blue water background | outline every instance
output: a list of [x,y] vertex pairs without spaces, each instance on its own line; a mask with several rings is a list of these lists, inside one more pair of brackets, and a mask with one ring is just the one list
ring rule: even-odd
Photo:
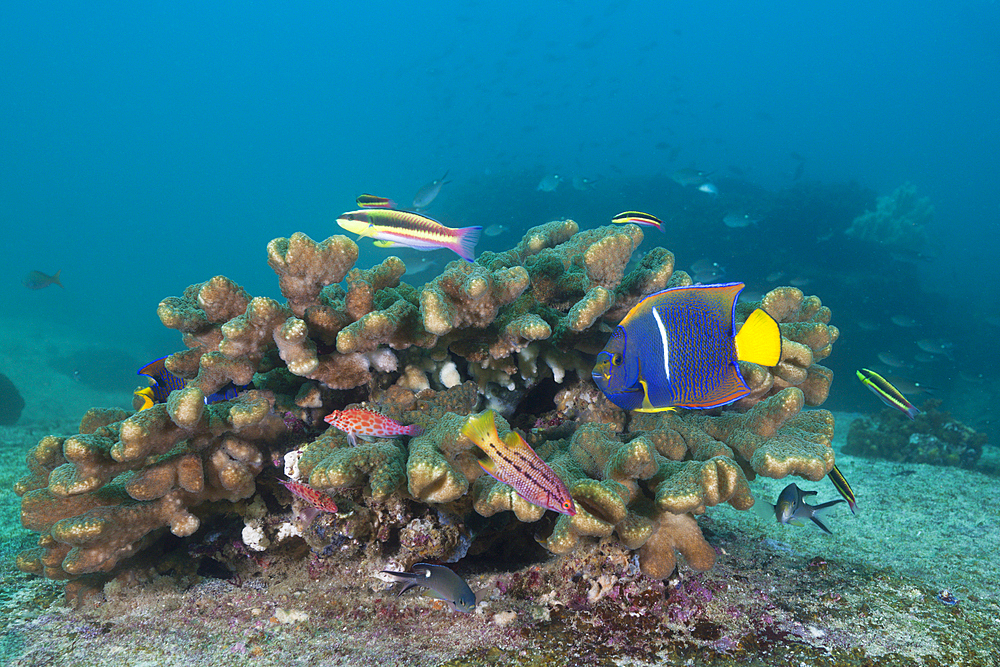
[[[269,239],[301,231],[318,240],[340,231],[334,220],[362,191],[388,195],[406,204],[420,186],[448,171],[451,180],[428,213],[453,226],[504,224],[510,232],[482,240],[478,250],[506,248],[525,228],[565,215],[594,228],[622,209],[648,209],[669,222],[664,236],[648,228],[643,250],[660,244],[677,254],[679,268],[706,258],[727,266],[726,280],[759,282],[787,257],[814,268],[804,289],[828,302],[845,334],[830,362],[839,375],[830,406],[875,408],[849,376],[881,350],[913,356],[912,338],[929,336],[956,342],[955,362],[910,371],[949,388],[963,385],[958,369],[981,374],[997,332],[1000,300],[995,274],[1000,210],[1000,6],[993,2],[691,3],[641,2],[235,3],[169,2],[22,3],[5,7],[0,25],[0,208],[5,243],[0,278],[0,311],[45,319],[59,318],[91,339],[101,336],[143,362],[181,348],[179,336],[158,323],[157,302],[217,273],[234,279],[254,295],[280,296],[264,250]],[[864,281],[847,284],[837,267],[859,262],[842,240],[849,219],[798,218],[793,228],[727,229],[720,220],[725,198],[739,191],[743,203],[804,183],[855,184],[874,198],[910,181],[936,208],[926,260],[896,264],[877,251],[863,257],[862,269],[898,276],[898,289],[863,307]],[[720,199],[677,185],[668,175],[685,166],[717,172]],[[536,191],[540,178],[553,173],[596,180],[593,190]],[[61,271],[66,289],[25,290],[20,280],[30,270]],[[919,331],[894,330],[884,322],[895,313],[916,319]],[[851,328],[866,307],[882,333]],[[370,265],[388,253],[364,243],[360,266]],[[443,264],[455,257],[445,250],[420,256]],[[805,157],[803,179],[796,181],[794,152]]]

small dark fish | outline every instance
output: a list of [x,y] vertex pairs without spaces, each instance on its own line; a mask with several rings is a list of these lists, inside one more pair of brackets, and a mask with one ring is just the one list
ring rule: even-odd
[[805,499],[810,496],[816,495],[817,491],[803,491],[793,483],[787,486],[780,494],[777,503],[773,506],[773,515],[779,523],[803,526],[806,519],[811,520],[815,525],[828,534],[833,534],[817,517],[820,512],[837,504],[845,502],[845,499],[838,499],[814,506],[807,504]]
[[44,288],[50,285],[55,284],[64,287],[59,280],[61,270],[51,276],[37,270],[29,272],[22,280],[22,284],[29,289],[35,290]]
[[625,211],[616,215],[612,219],[612,223],[623,224],[633,223],[640,225],[651,226],[657,228],[661,233],[665,233],[662,227],[663,222],[658,218],[650,214],[638,211]]
[[897,409],[904,413],[912,420],[920,411],[905,398],[902,393],[880,375],[868,369],[862,369],[856,372],[858,379],[887,405]]
[[412,204],[413,208],[418,211],[429,207],[439,194],[443,185],[452,182],[447,180],[448,170],[442,177],[423,186],[419,189],[414,197]]
[[799,181],[804,174],[805,164],[804,162],[799,162],[796,168],[792,178],[793,181]]
[[397,209],[398,207],[394,200],[365,193],[357,197],[356,202],[359,207],[364,208],[374,208]]
[[828,474],[828,476],[838,491],[848,503],[853,515],[855,510],[857,504],[855,495],[849,483],[839,470],[835,464]]
[[471,613],[476,608],[476,595],[465,581],[446,566],[423,563],[418,563],[412,566],[412,572],[404,572],[384,571],[380,573],[390,576],[395,582],[404,584],[397,593],[398,597],[415,586],[423,586],[434,592],[438,598],[447,603],[452,610],[464,613]]

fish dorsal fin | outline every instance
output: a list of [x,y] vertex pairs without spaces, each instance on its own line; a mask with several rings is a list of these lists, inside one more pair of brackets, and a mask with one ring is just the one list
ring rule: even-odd
[[735,338],[737,356],[739,360],[770,367],[777,365],[781,357],[781,335],[777,322],[767,313],[763,310],[758,308],[751,313]]
[[151,362],[137,372],[137,374],[145,375],[155,380],[159,380],[162,377],[165,370],[165,361],[167,357],[165,356]]
[[510,431],[503,439],[504,442],[511,451],[515,451],[526,448],[531,448],[516,432]]

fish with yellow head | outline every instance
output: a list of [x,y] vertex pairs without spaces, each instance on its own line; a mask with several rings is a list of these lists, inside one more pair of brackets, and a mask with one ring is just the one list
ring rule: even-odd
[[726,405],[746,396],[751,392],[740,372],[739,360],[767,366],[777,365],[781,355],[781,335],[776,321],[762,309],[753,310],[739,332],[735,332],[735,304],[744,283],[730,283],[671,288],[645,296],[626,316],[615,330],[603,351],[598,354],[592,377],[597,385],[613,403],[625,410],[653,412],[675,408],[708,409]]

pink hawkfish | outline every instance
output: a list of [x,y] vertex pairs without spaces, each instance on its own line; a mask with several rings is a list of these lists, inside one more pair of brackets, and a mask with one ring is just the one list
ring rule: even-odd
[[306,506],[301,509],[300,515],[308,525],[320,512],[337,513],[338,507],[330,496],[306,484],[297,481],[279,479],[278,481],[288,489],[294,496],[302,501]]
[[353,408],[345,410],[334,410],[324,418],[326,422],[347,434],[348,442],[353,446],[357,446],[357,437],[369,440],[376,438],[393,438],[400,435],[417,436],[423,434],[423,428],[418,425],[403,425],[399,422],[374,411],[362,408]]

